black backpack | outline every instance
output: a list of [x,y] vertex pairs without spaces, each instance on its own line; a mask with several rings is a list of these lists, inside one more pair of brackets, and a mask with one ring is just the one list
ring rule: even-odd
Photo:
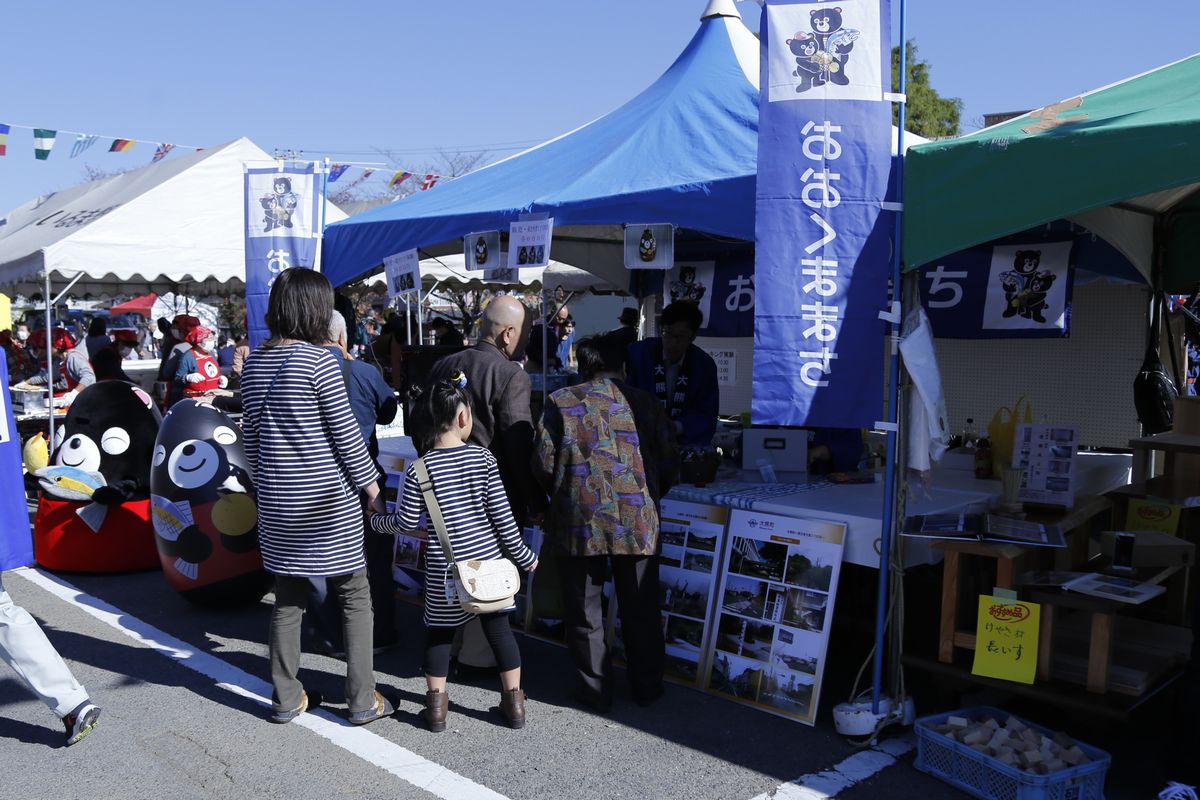
[[[1159,352],[1160,324],[1166,324],[1167,314],[1166,296],[1160,293],[1150,310],[1150,325],[1146,355],[1133,385],[1135,407],[1138,419],[1142,426],[1144,435],[1153,435],[1170,430],[1173,425],[1174,402],[1179,393],[1174,377],[1163,365]],[[1173,337],[1168,326],[1168,343],[1172,365],[1178,364]]]

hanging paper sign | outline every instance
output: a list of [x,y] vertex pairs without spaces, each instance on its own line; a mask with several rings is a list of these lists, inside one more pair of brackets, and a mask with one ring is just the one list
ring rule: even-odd
[[1036,672],[1040,615],[1040,606],[1034,603],[1019,602],[1014,599],[981,595],[979,601],[975,651],[972,674],[1027,684],[1034,682]]
[[313,268],[316,262],[317,242],[323,227],[324,177],[316,164],[307,163],[264,168],[246,168],[244,185],[246,284],[248,332],[251,347],[255,348],[268,338],[265,319],[270,288],[279,273],[293,267]]
[[882,346],[884,324],[877,314],[886,307],[892,212],[883,212],[891,165],[891,104],[883,96],[890,87],[890,3],[886,0],[840,0],[837,5],[809,0],[767,0],[760,25],[762,48],[758,172],[756,195],[756,284],[764,292],[756,301],[752,408],[754,423],[838,427],[871,427],[879,416],[883,391]]
[[420,269],[418,256],[416,248],[385,257],[384,264],[389,297],[393,298],[417,292],[420,286]]
[[674,226],[668,223],[658,224],[629,224],[624,227],[624,262],[627,269],[670,269],[674,262]]
[[539,220],[527,220],[510,223],[508,249],[510,266],[520,268],[544,267],[549,266],[551,241],[553,225],[553,218]]
[[466,270],[481,270],[496,269],[502,267],[499,230],[468,233],[464,238],[464,253]]
[[726,533],[729,541],[717,594],[717,631],[709,647],[705,687],[710,691],[813,726],[815,722],[846,532],[845,524],[733,510]]
[[731,386],[737,384],[736,355],[736,350],[701,348],[713,358],[717,368],[718,386]]

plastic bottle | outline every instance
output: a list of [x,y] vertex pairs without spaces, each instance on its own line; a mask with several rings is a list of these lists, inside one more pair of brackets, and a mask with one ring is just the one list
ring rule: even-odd
[[993,478],[992,452],[989,440],[985,437],[976,440],[975,449],[975,477],[978,479],[988,479]]
[[970,449],[975,447],[978,437],[975,427],[973,418],[966,418],[966,426],[963,431],[961,445],[964,448]]

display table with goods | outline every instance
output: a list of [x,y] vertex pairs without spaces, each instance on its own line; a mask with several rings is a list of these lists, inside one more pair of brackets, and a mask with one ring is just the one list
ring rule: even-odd
[[[778,472],[779,483],[763,483],[758,472],[738,471],[729,477],[719,474],[717,480],[705,486],[682,485],[674,488],[669,496],[676,499],[791,516],[807,516],[844,522],[847,526],[844,561],[863,566],[878,567],[882,522],[884,484],[881,474],[867,482],[846,482],[844,477],[809,478],[805,473]],[[1002,494],[1001,480],[977,479],[971,470],[936,467],[932,472],[930,487],[912,486],[906,510],[909,516],[985,510],[995,505]],[[1101,495],[1129,482],[1130,456],[1122,454],[1080,453],[1078,457],[1077,495]],[[905,540],[903,544],[904,564],[909,565],[937,563],[943,555],[926,541]],[[849,481],[861,480],[856,474]]]

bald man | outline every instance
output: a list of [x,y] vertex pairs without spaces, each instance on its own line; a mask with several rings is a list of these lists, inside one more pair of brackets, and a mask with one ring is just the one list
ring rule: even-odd
[[480,324],[479,342],[473,347],[440,359],[431,370],[430,381],[447,379],[460,369],[467,377],[467,390],[473,401],[474,423],[469,442],[492,450],[496,458],[514,516],[520,526],[526,525],[531,514],[539,514],[546,506],[545,495],[533,479],[530,466],[532,457],[534,432],[530,409],[531,386],[528,375],[515,359],[522,355],[528,338],[529,320],[523,305],[514,297],[498,296],[485,308]]

